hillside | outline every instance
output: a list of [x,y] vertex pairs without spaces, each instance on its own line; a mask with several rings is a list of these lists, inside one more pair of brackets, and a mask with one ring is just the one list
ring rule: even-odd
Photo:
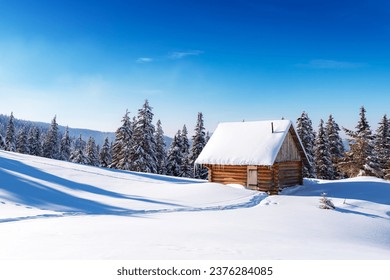
[[[336,181],[305,180],[305,185],[292,188],[277,196],[269,196],[264,193],[248,190],[236,185],[227,186],[203,181],[91,167],[64,162],[0,151],[0,259],[390,259],[390,184],[383,180],[367,177]],[[335,211],[319,209],[319,197],[325,191],[336,207]]]

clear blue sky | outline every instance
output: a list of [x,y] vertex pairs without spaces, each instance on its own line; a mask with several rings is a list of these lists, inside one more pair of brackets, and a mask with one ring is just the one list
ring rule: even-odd
[[146,98],[154,108],[155,120],[161,119],[166,134],[172,135],[186,123],[191,133],[199,111],[203,112],[207,129],[213,131],[218,122],[227,121],[278,119],[282,117],[295,121],[303,110],[307,110],[316,130],[320,118],[327,118],[331,112],[339,124],[351,128],[356,125],[360,105],[365,105],[370,123],[374,127],[384,113],[390,113],[390,2],[385,0],[340,1],[292,0],[240,0],[155,1],[151,0],[103,1],[36,1],[0,0],[0,113],[9,114],[12,110],[17,118],[49,122],[56,113],[59,124],[114,132],[128,107],[133,116]]

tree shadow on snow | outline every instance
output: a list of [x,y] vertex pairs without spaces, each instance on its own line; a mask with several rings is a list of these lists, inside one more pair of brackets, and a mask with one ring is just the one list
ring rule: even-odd
[[[71,190],[82,191],[113,198],[142,201],[148,203],[173,206],[182,206],[161,201],[153,200],[137,196],[126,195],[115,192],[109,191],[93,186],[76,182],[50,174],[38,169],[15,160],[0,157],[0,191],[6,194],[5,198],[10,201],[42,209],[57,211],[82,213],[89,214],[97,214],[120,215],[125,212],[127,216],[132,213],[131,209],[122,208],[109,205],[95,201],[78,197],[56,189],[45,184],[45,182],[52,183]],[[25,175],[41,180],[39,182],[35,181],[24,176]]]
[[138,172],[132,171],[113,169],[108,169],[114,173],[118,173],[131,174],[136,176],[154,180],[158,180],[160,182],[162,181],[167,183],[184,184],[191,184],[204,183],[208,181],[206,180],[188,178],[180,178],[171,176],[155,174]]
[[347,199],[353,199],[388,205],[390,205],[390,184],[386,182],[374,181],[371,182],[367,181],[348,181],[344,180],[334,181],[328,181],[306,180],[304,186],[297,189],[289,194],[296,196],[319,196],[323,193],[327,193],[327,197],[332,198]]

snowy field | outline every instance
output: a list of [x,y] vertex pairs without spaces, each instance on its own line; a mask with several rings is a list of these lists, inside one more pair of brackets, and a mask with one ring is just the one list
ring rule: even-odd
[[[288,189],[282,195],[272,196],[235,186],[226,186],[202,181],[90,167],[64,162],[0,151],[0,259],[69,259],[73,260],[84,259],[102,260],[109,259],[333,259],[390,259],[390,184],[383,180],[367,177],[336,181],[305,180],[305,185]],[[335,211],[319,209],[319,197],[325,191],[336,207]]]

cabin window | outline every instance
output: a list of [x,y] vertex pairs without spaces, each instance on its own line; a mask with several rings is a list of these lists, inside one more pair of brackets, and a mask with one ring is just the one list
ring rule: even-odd
[[257,175],[257,166],[248,166],[247,169],[247,187],[253,189],[253,188],[257,188],[258,184]]

